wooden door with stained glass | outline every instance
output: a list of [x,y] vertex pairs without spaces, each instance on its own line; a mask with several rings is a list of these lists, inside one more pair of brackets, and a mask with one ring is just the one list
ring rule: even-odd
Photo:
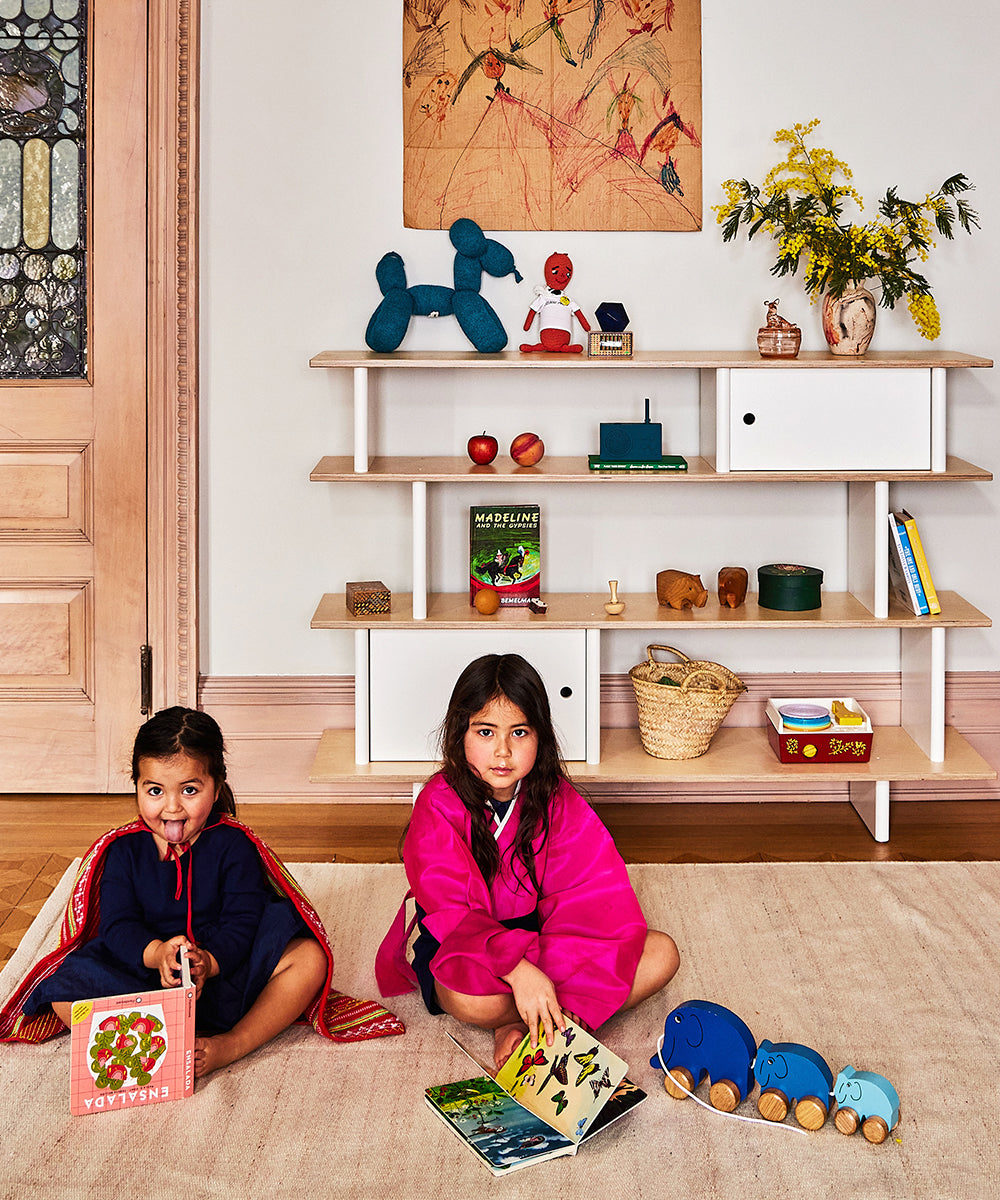
[[146,401],[147,271],[146,228],[146,4],[140,0],[0,0],[0,792],[115,791],[126,789],[130,741],[141,718],[140,653],[147,639]]

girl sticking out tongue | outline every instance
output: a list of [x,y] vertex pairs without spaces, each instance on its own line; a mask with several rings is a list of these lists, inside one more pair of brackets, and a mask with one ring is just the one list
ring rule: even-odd
[[185,947],[197,995],[194,1073],[202,1076],[249,1053],[304,1015],[324,1035],[334,1040],[356,1040],[404,1032],[400,1023],[381,1006],[332,991],[332,953],[317,913],[268,846],[235,818],[235,799],[227,781],[223,735],[211,715],[178,706],[158,713],[139,729],[133,750],[132,777],[136,787],[138,819],[103,836],[86,855],[71,903],[76,929],[53,955],[35,968],[0,1013],[0,1040],[43,1040],[71,1023],[71,1002],[82,998],[142,993],[180,985],[179,948]]

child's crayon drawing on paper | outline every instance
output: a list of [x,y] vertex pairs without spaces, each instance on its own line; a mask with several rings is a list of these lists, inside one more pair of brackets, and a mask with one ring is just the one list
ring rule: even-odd
[[403,44],[404,224],[416,228],[448,228],[455,219],[467,216],[489,230],[699,230],[702,224],[700,0],[404,0]]

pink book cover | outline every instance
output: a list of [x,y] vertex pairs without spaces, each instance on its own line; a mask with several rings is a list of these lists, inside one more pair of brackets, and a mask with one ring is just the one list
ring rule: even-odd
[[72,1008],[70,1088],[70,1108],[73,1116],[181,1099],[194,1093],[195,992],[186,955],[181,953],[182,984],[178,987],[74,1002]]

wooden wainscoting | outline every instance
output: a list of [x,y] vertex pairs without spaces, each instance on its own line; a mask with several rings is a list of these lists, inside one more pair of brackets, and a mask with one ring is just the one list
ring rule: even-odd
[[[199,705],[216,716],[226,736],[234,789],[244,803],[409,803],[412,791],[404,785],[359,783],[319,785],[308,781],[321,730],[328,728],[352,729],[354,722],[354,677],[203,677],[199,689]],[[875,725],[899,723],[900,689],[898,673],[846,673],[745,675],[748,688],[727,717],[727,724],[751,726],[762,724],[765,699],[774,695],[852,695],[870,712]],[[1000,672],[949,673],[946,690],[946,718],[993,767],[1000,769]],[[635,786],[596,785],[588,790],[596,801],[607,803],[666,802],[725,802],[733,800],[731,792],[705,785]],[[930,782],[902,783],[893,787],[893,800],[1000,800],[1000,785],[995,781],[950,781],[943,785]],[[634,726],[637,718],[632,686],[627,674],[602,676],[602,726]],[[779,794],[765,785],[741,787],[741,798],[791,802],[844,801],[847,787],[831,784],[800,791],[784,787]]]

